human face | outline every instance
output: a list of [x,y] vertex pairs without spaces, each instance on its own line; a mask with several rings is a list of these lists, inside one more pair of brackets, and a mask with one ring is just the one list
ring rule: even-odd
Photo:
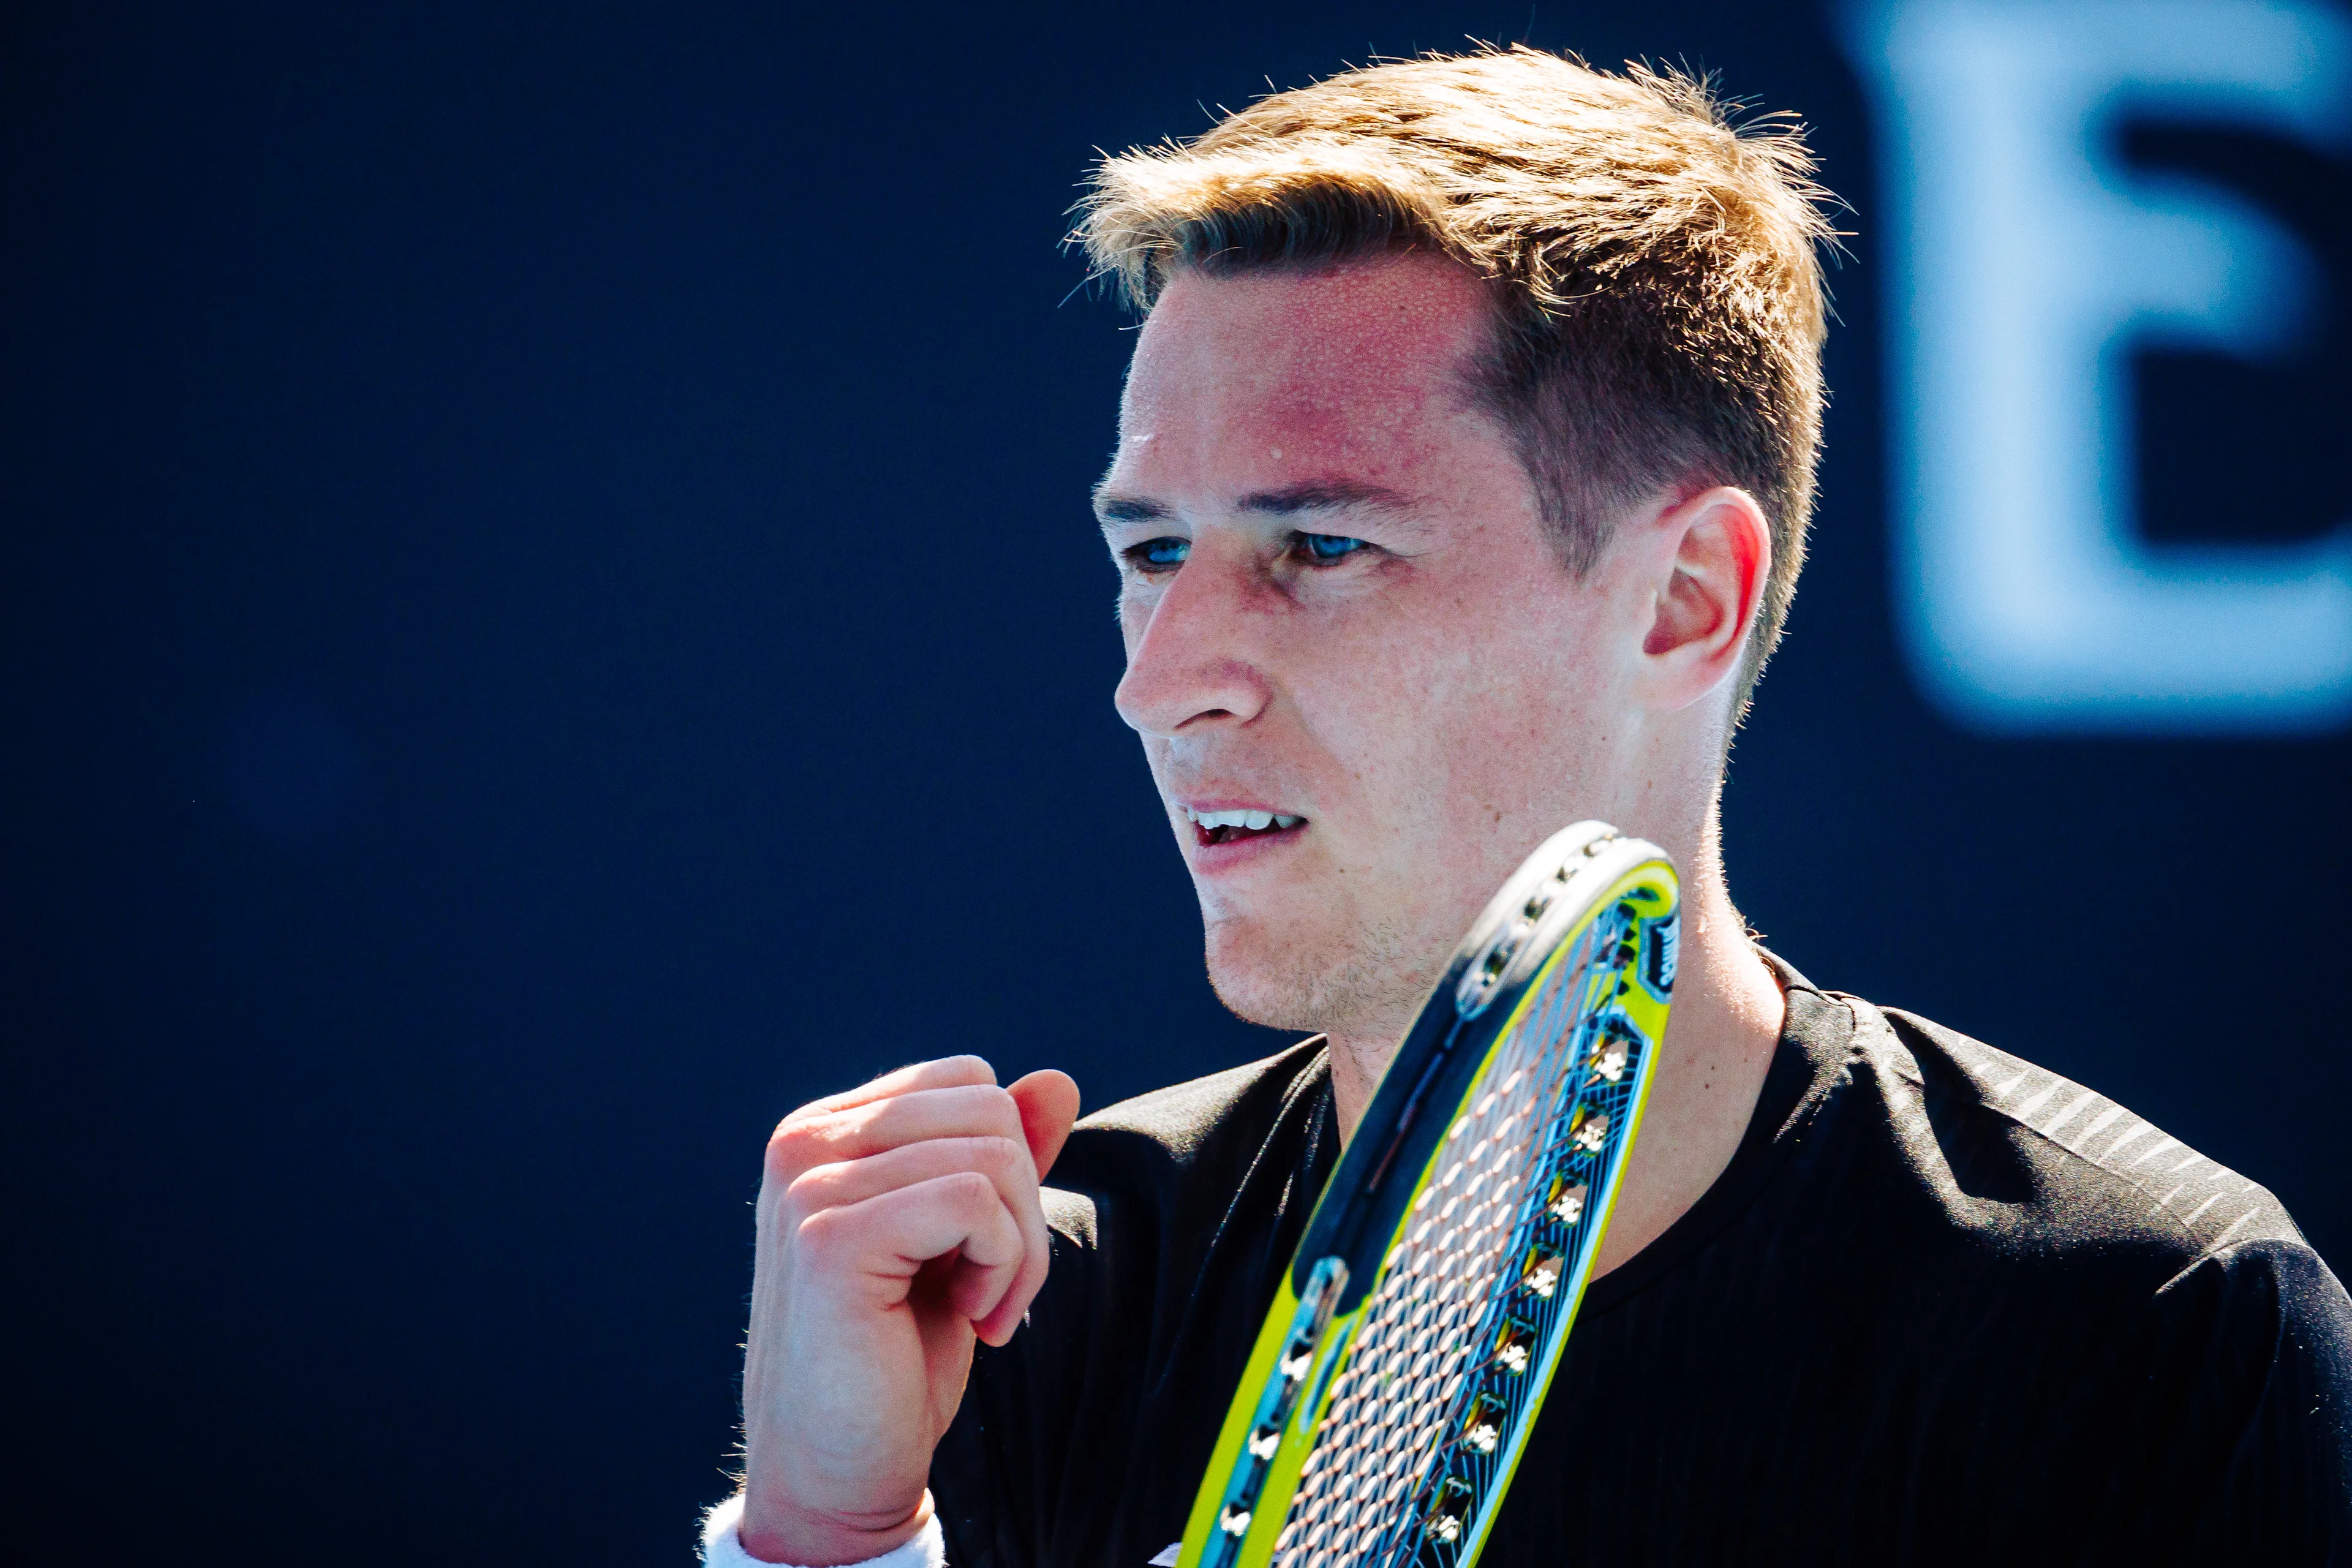
[[[1412,257],[1321,268],[1177,276],[1140,333],[1122,405],[1119,447],[1096,503],[1121,581],[1120,616],[1129,663],[1116,705],[1139,736],[1202,907],[1211,980],[1230,1007],[1259,1023],[1346,1035],[1391,1033],[1409,1018],[1492,888],[1544,837],[1580,816],[1606,816],[1622,780],[1625,709],[1648,601],[1613,590],[1607,571],[1571,577],[1541,533],[1534,488],[1502,429],[1477,405],[1462,374],[1488,329],[1484,285],[1451,263]],[[1249,812],[1238,828],[1198,819]]]

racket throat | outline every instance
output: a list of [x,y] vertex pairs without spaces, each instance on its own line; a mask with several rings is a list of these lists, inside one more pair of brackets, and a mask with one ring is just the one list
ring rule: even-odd
[[1403,1148],[1434,1081],[1450,1058],[1454,1046],[1463,1032],[1465,1021],[1458,1017],[1448,1030],[1445,1039],[1432,1054],[1392,1128],[1376,1166],[1362,1190],[1354,1206],[1362,1207],[1379,1194],[1400,1151]]

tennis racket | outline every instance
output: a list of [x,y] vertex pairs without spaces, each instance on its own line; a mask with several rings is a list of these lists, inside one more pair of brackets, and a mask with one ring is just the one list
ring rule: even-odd
[[1641,1116],[1676,966],[1678,881],[1662,850],[1588,821],[1549,838],[1507,882],[1470,931],[1401,1046],[1315,1209],[1231,1404],[1177,1559],[1182,1568],[1470,1568],[1485,1543],[1570,1332]]

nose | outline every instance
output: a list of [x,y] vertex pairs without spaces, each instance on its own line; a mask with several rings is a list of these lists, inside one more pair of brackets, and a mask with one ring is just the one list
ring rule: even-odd
[[1162,590],[1115,694],[1114,702],[1124,721],[1145,736],[1199,735],[1204,729],[1245,725],[1265,711],[1274,690],[1263,667],[1258,625],[1251,605],[1260,588],[1251,562],[1196,542],[1193,553]]

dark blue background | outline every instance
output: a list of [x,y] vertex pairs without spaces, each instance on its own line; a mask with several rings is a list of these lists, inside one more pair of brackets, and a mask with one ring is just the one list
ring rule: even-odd
[[[2095,1084],[2276,1191],[2339,1261],[2352,1253],[2352,1192],[2342,1156],[2347,742],[1985,742],[1926,710],[1895,656],[1885,582],[1873,162],[1855,82],[1814,10],[1665,3],[1573,9],[1546,5],[1229,4],[1046,9],[580,8],[12,7],[0,49],[4,351],[0,1004],[8,1181],[12,1543],[26,1561],[126,1562],[184,1550],[250,1563],[685,1562],[693,1510],[724,1493],[759,1144],[781,1111],[890,1063],[954,1049],[1075,1071],[1093,1104],[1267,1051],[1278,1039],[1224,1016],[1202,980],[1195,911],[1132,740],[1113,716],[1112,583],[1083,499],[1108,450],[1128,333],[1054,244],[1091,150],[1200,130],[1210,109],[1365,58],[1495,36],[1724,68],[1731,90],[1804,112],[1853,216],[1828,370],[1836,393],[1813,563],[1732,774],[1727,830],[1736,894],[1777,947],[1821,982],[1911,1007]],[[2269,500],[2231,480],[2330,378],[2266,390],[2168,363],[2146,405],[2168,485],[2242,502],[2164,512],[2166,534],[2263,534]],[[2270,168],[2260,147],[2144,136],[2135,155]],[[2295,222],[2340,225],[2344,201],[2304,201]]]

